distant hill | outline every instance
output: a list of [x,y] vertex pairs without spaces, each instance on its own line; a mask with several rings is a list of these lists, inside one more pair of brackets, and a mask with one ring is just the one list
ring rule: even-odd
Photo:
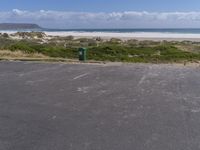
[[0,23],[0,30],[21,30],[36,29],[42,29],[39,25],[35,24],[23,23]]

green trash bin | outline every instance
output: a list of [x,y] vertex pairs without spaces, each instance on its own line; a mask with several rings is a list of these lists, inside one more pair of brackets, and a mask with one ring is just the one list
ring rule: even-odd
[[82,61],[86,61],[87,57],[86,59],[87,52],[87,49],[85,48],[79,48],[79,60]]

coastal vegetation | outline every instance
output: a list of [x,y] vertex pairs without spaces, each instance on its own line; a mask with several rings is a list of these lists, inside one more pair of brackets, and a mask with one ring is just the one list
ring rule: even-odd
[[[35,55],[41,57],[65,58],[72,59],[78,59],[78,47],[84,47],[88,48],[87,55],[88,60],[107,61],[135,62],[152,63],[159,63],[182,62],[188,61],[192,62],[196,61],[200,61],[200,42],[182,41],[183,42],[171,41],[149,41],[127,40],[123,41],[117,38],[113,38],[108,40],[102,39],[100,37],[92,38],[75,38],[71,36],[64,37],[50,36],[45,35],[45,33],[41,32],[19,32],[11,35],[5,34],[0,34],[0,57],[2,57],[3,52],[11,56],[15,56],[14,54],[30,57]],[[9,53],[13,51],[13,55]]]

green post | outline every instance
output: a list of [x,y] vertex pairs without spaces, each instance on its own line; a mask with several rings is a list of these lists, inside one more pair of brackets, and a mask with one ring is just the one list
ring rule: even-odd
[[87,52],[87,49],[85,48],[79,48],[79,60],[82,61],[86,61],[87,57],[86,59]]

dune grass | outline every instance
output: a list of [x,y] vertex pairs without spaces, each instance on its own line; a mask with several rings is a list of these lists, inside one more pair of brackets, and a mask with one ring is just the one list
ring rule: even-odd
[[49,58],[49,57],[44,55],[40,53],[35,53],[37,52],[33,53],[26,53],[22,51],[18,50],[16,51],[4,50],[0,50],[0,57],[9,57],[18,58],[23,57],[38,58]]
[[78,48],[83,46],[87,48],[87,56],[88,60],[106,61],[131,62],[154,63],[161,63],[180,62],[189,61],[191,62],[200,60],[200,44],[198,43],[167,42],[141,41],[134,40],[130,41],[121,41],[116,39],[108,41],[97,40],[93,39],[74,39],[72,38],[52,39],[47,42],[43,43],[39,42],[35,40],[15,40],[7,38],[0,38],[0,49],[8,49],[6,50],[0,50],[0,57],[20,57],[47,58],[47,57],[51,58],[78,59]]

